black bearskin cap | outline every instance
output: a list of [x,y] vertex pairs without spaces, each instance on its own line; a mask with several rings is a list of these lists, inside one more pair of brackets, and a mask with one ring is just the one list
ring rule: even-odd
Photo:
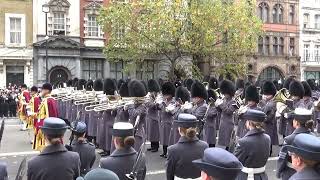
[[295,80],[294,79],[293,77],[288,77],[284,82],[283,84],[283,88],[287,88],[285,89],[289,90],[291,82]]
[[31,87],[31,92],[38,92],[38,87],[34,86]]
[[117,89],[120,89],[123,83],[124,83],[126,82],[122,79],[119,79],[117,83]]
[[160,92],[160,87],[159,83],[155,80],[154,79],[150,79],[148,82],[148,88],[149,92]]
[[74,78],[72,81],[72,87],[77,87],[79,79],[78,78]]
[[305,93],[304,94],[305,97],[312,97],[312,91],[310,86],[306,81],[302,81],[302,84],[304,88]]
[[177,82],[176,80],[174,84],[176,88],[180,86],[182,86],[182,82],[179,80],[177,80]]
[[276,86],[275,86],[273,82],[269,81],[265,81],[262,87],[262,94],[267,95],[272,95],[274,96],[277,92]]
[[214,101],[215,100],[217,99],[217,96],[213,89],[210,89],[207,91],[208,95],[208,99],[209,101],[211,97]]
[[188,90],[191,91],[191,87],[194,82],[194,80],[190,79],[186,79],[184,83],[185,87],[187,87]]
[[85,86],[85,88],[87,91],[91,91],[93,88],[93,81],[92,80],[88,80]]
[[290,83],[289,89],[290,95],[295,96],[299,96],[297,97],[303,98],[304,94],[305,94],[304,89],[304,88],[301,82],[294,80]]
[[73,81],[72,80],[68,80],[67,83],[67,87],[72,87]]
[[218,89],[219,88],[219,84],[218,80],[214,77],[211,77],[209,81],[209,89]]
[[147,93],[144,85],[141,81],[137,80],[131,80],[128,85],[129,93],[130,97],[142,97],[146,96]]
[[145,88],[146,92],[148,92],[148,86],[146,81],[141,80],[141,81]]
[[190,101],[190,94],[187,88],[182,86],[179,86],[176,90],[175,95],[175,99],[178,101],[180,98],[183,103],[187,101]]
[[160,79],[159,77],[158,82],[160,86],[161,88],[162,86],[165,82],[161,77]]
[[227,94],[231,96],[234,96],[235,92],[236,91],[235,86],[233,82],[229,80],[223,80],[220,84],[220,92],[223,94]]
[[237,90],[243,88],[241,89],[245,88],[245,83],[243,79],[237,79],[236,82],[236,88]]
[[108,78],[104,80],[103,87],[104,93],[107,95],[114,95],[114,94],[117,89],[117,85],[116,85],[114,80],[109,78]]
[[174,87],[173,83],[169,82],[164,82],[161,88],[161,90],[163,95],[171,95],[173,98],[175,95],[175,85]]
[[317,86],[314,79],[308,79],[307,82],[312,90],[317,90]]
[[43,83],[42,89],[43,89],[47,90],[52,91],[52,85],[49,83],[45,83],[44,85]]
[[200,97],[206,100],[208,96],[207,91],[204,85],[204,84],[201,83],[197,81],[196,81],[192,84],[191,91],[191,95],[192,99],[194,97]]
[[103,83],[101,79],[97,79],[94,81],[93,88],[95,91],[103,91]]
[[208,75],[204,76],[203,81],[204,82],[209,82],[210,81],[210,77],[211,76]]
[[282,84],[280,84],[279,85],[278,80],[273,80],[272,82],[278,91],[279,90],[281,89],[281,87]]
[[83,90],[83,89],[85,86],[87,82],[85,81],[87,80],[81,79],[77,82],[77,90]]
[[260,98],[259,97],[259,93],[257,87],[253,85],[248,85],[250,86],[246,87],[245,92],[245,97],[246,101],[253,101],[257,103],[259,103]]
[[129,94],[128,85],[129,81],[127,81],[123,83],[122,84],[119,90],[119,93],[121,97],[130,97]]

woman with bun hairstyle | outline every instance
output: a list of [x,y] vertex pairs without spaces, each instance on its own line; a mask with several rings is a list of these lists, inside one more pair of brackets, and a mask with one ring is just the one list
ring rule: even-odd
[[[124,180],[130,180],[125,174],[130,174],[133,169],[137,156],[137,153],[133,147],[135,142],[135,139],[133,135],[134,129],[132,124],[128,122],[116,122],[113,126],[113,132],[112,130],[113,140],[116,150],[108,157],[100,159],[100,168],[107,169],[112,171],[118,175],[119,179]],[[144,157],[142,157],[142,161],[140,161],[139,167],[137,174],[137,180],[144,180],[146,173],[146,166]]]
[[208,148],[208,144],[205,142],[198,139],[196,135],[196,128],[199,122],[195,116],[190,114],[180,113],[178,119],[173,121],[177,124],[181,136],[178,143],[168,147],[168,155],[166,163],[166,172],[167,180],[188,179],[188,178],[193,179],[199,178],[201,175],[201,171],[191,161],[199,159],[203,156],[205,148]]

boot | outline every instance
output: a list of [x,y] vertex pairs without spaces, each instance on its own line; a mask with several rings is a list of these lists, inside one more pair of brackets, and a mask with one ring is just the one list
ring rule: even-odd
[[215,147],[215,144],[209,144],[209,147]]
[[160,157],[167,158],[167,147],[169,146],[163,146],[163,152],[160,156]]
[[159,146],[159,142],[152,142],[152,147],[151,152],[158,152]]

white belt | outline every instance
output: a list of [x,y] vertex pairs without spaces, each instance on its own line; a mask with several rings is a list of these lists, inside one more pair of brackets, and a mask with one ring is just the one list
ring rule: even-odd
[[292,163],[288,162],[287,162],[286,166],[287,164],[287,167],[294,169]]
[[243,167],[241,171],[247,174],[248,174],[247,180],[254,180],[254,174],[259,174],[265,172],[265,168],[267,167],[263,166],[265,167],[257,168],[251,168]]
[[174,178],[174,180],[201,180],[201,177],[193,179],[194,178],[188,178],[186,179],[177,177],[176,175]]

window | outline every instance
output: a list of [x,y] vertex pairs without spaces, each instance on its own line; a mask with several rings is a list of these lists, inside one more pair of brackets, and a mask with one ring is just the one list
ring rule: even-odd
[[319,62],[320,60],[320,45],[315,45],[314,50],[314,55],[315,61]]
[[265,44],[264,50],[264,54],[269,55],[270,53],[270,39],[267,35],[265,38],[264,46]]
[[278,39],[279,38],[275,37],[273,39],[273,55],[278,55],[278,51],[279,53],[278,48]]
[[11,17],[10,20],[10,44],[20,44],[21,42],[21,18],[19,18]]
[[314,71],[304,71],[304,75],[305,79],[313,79],[317,81],[318,83],[320,79],[320,72]]
[[310,22],[309,18],[309,14],[304,14],[303,17],[304,17],[303,20],[303,27],[305,28],[309,28],[309,20]]
[[316,15],[315,16],[315,29],[320,29],[320,14]]
[[260,18],[263,22],[264,23],[269,21],[269,16],[268,18],[269,14],[269,8],[267,4],[263,2],[264,3],[260,3],[259,6],[258,10],[258,14]]
[[82,72],[83,79],[98,79],[103,77],[103,61],[105,60],[83,60],[82,62],[82,66],[83,74]]
[[89,38],[90,37],[98,37],[99,35],[99,29],[97,21],[97,16],[95,15],[88,15],[88,19],[87,24],[88,22],[87,29]]
[[284,54],[284,38],[282,37],[280,37],[279,46],[279,54],[282,55]]
[[295,39],[294,38],[290,38],[289,42],[290,40],[289,45],[289,54],[290,56],[294,56],[295,54]]
[[303,55],[304,59],[302,60],[306,61],[309,61],[310,59],[310,45],[308,44],[304,44],[304,57]]
[[145,60],[145,61],[139,64],[137,64],[136,74],[136,78],[141,80],[145,80],[154,79],[154,65],[155,65],[153,61],[149,60]]
[[116,28],[116,37],[115,35],[116,39],[120,39],[119,40],[123,38],[125,34],[125,26],[118,24]]
[[289,13],[288,22],[290,24],[294,24],[294,22],[295,10],[294,5],[290,5],[289,9]]
[[263,54],[263,37],[259,37],[258,42],[258,52],[259,54]]
[[273,16],[273,23],[282,23],[283,21],[283,8],[280,4],[276,4],[273,8],[272,14]]
[[110,71],[111,77],[117,79],[117,80],[122,79],[124,78],[123,69],[125,68],[124,66],[124,62],[122,61],[118,61],[120,62],[111,62],[110,65]]
[[56,35],[65,35],[65,27],[66,29],[65,22],[65,13],[63,12],[54,12],[53,17],[53,34]]
[[283,79],[283,77],[281,71],[279,69],[272,67],[267,67],[267,68],[263,70],[260,74],[258,78],[258,82],[262,82],[267,80],[271,81],[276,80]]

